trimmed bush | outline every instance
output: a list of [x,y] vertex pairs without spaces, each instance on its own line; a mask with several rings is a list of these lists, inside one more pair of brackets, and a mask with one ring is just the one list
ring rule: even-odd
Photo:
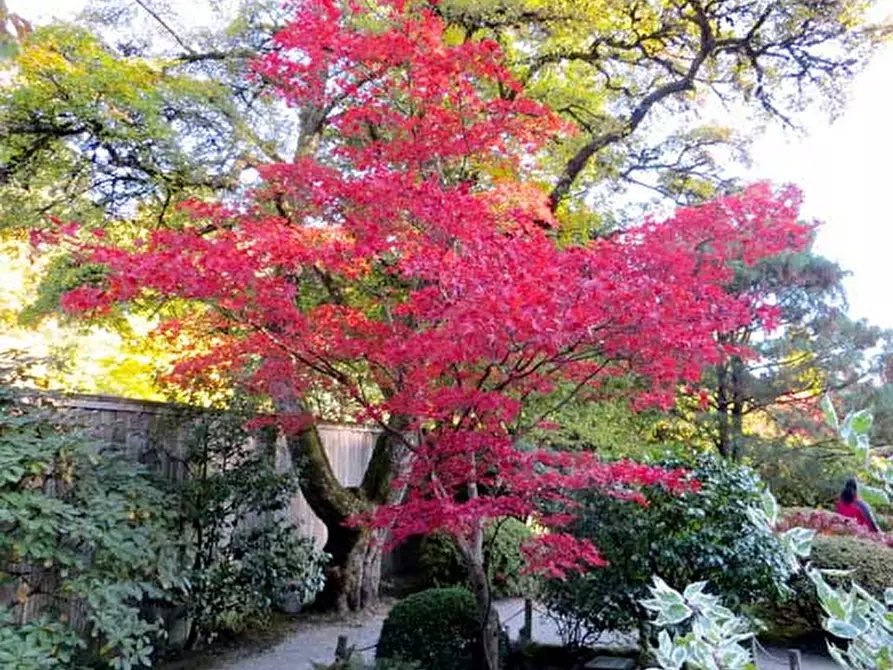
[[695,581],[708,580],[712,590],[737,611],[762,600],[780,598],[791,572],[782,545],[772,532],[753,523],[747,510],[760,504],[761,483],[753,471],[706,456],[689,463],[675,461],[660,463],[669,467],[688,467],[701,483],[700,491],[675,496],[656,486],[643,489],[649,506],[619,500],[598,492],[587,493],[580,501],[579,518],[569,528],[575,536],[593,541],[610,565],[567,580],[548,580],[544,587],[544,600],[557,619],[563,637],[567,643],[587,644],[603,631],[647,628],[648,615],[638,604],[646,596],[653,575],[658,575],[678,590]]
[[[893,550],[881,543],[861,538],[838,535],[817,535],[814,540],[810,563],[817,568],[854,571],[847,577],[829,577],[828,581],[833,585],[848,586],[851,581],[856,582],[871,593],[882,598],[884,589],[893,586]],[[782,604],[762,610],[759,614],[768,627],[767,636],[774,640],[796,640],[813,636],[823,637],[821,626],[822,611],[813,585],[809,579],[799,574],[790,584],[792,593]]]
[[[485,558],[494,598],[520,597],[532,594],[537,585],[537,579],[522,574],[525,563],[520,550],[521,544],[533,534],[530,528],[520,520],[509,516],[488,525],[485,532]],[[424,538],[421,544],[419,556],[419,567],[427,584],[433,587],[468,586],[467,571],[460,553],[451,538],[441,533],[436,533]]]
[[395,605],[384,622],[377,648],[376,658],[417,662],[421,667],[442,670],[467,670],[478,665],[480,657],[480,644],[481,620],[475,598],[471,592],[463,588],[452,587],[426,590],[412,595]]
[[[883,599],[884,588],[893,587],[893,550],[883,544],[862,538],[839,536],[817,536],[814,541],[811,561],[816,567],[828,569],[853,570],[849,577],[839,579],[854,581],[873,594]],[[837,578],[828,580],[836,581]]]

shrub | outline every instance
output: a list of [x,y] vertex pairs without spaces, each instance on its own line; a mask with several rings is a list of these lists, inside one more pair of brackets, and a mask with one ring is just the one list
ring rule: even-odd
[[822,569],[851,570],[851,575],[843,578],[829,579],[829,581],[852,580],[877,597],[883,598],[885,588],[893,586],[893,550],[877,542],[855,537],[838,537],[818,536],[814,539],[811,562],[814,567]]
[[805,508],[789,508],[784,511],[777,530],[782,532],[791,528],[798,527],[808,528],[816,531],[818,535],[851,536],[893,547],[893,537],[882,533],[875,533],[859,524],[855,520],[826,510]]
[[793,446],[783,441],[764,442],[758,440],[748,443],[747,455],[748,460],[782,505],[789,507],[805,507],[814,508],[832,505],[837,498],[846,478],[860,469],[860,463],[846,447],[836,444],[817,446]]
[[886,589],[884,598],[876,598],[855,583],[847,590],[831,587],[818,570],[810,570],[808,574],[814,584],[825,614],[822,627],[835,638],[845,641],[844,647],[829,641],[827,650],[840,667],[858,670],[874,670],[878,668],[889,668],[893,659],[893,588]]
[[[512,517],[506,517],[490,523],[485,530],[485,560],[493,591],[493,596],[498,598],[527,596],[536,590],[537,582],[535,578],[523,574],[525,563],[520,550],[521,544],[533,534],[531,530],[524,522]],[[419,565],[427,583],[433,587],[454,586],[468,586],[467,573],[460,553],[452,539],[441,533],[436,533],[424,538],[420,546]]]
[[[4,595],[0,610],[0,667],[16,670],[80,668],[88,665],[124,669],[150,665],[156,641],[163,633],[161,624],[147,615],[146,603],[170,600],[184,585],[179,560],[179,543],[165,494],[140,467],[63,423],[48,405],[21,401],[7,385],[9,380],[0,368],[0,566],[0,591]],[[33,600],[38,600],[40,613],[22,622],[21,611]],[[75,606],[81,616],[72,618]]]
[[[814,538],[810,562],[812,567],[820,569],[852,570],[848,577],[829,577],[828,581],[834,585],[848,587],[853,581],[875,596],[883,598],[884,589],[893,585],[893,550],[881,543],[857,537],[818,535]],[[768,636],[780,640],[793,640],[820,633],[822,611],[814,585],[805,575],[799,574],[790,582],[791,592],[783,602],[761,610],[760,617],[768,624]]]
[[[243,428],[246,416],[237,412],[200,416],[187,458],[188,478],[165,487],[136,462],[74,429],[46,403],[26,402],[11,390],[4,360],[0,359],[0,597],[0,667],[15,670],[61,669],[101,666],[122,670],[150,664],[167,632],[162,616],[174,623],[185,608],[193,621],[191,641],[262,622],[279,598],[289,593],[300,602],[307,602],[323,587],[322,555],[282,517],[296,488],[294,473],[277,474],[271,450],[251,444]],[[22,621],[22,611],[36,599],[39,613]]]
[[780,598],[791,569],[780,541],[772,532],[753,521],[748,511],[761,505],[761,483],[751,470],[703,455],[690,464],[676,461],[661,463],[669,467],[688,467],[702,484],[700,491],[676,496],[654,487],[643,490],[649,506],[642,506],[593,492],[580,499],[579,519],[570,526],[571,533],[595,542],[610,565],[564,581],[549,580],[544,587],[546,604],[559,619],[562,635],[569,644],[585,644],[605,630],[622,630],[644,626],[648,616],[637,603],[647,596],[652,575],[658,575],[677,590],[693,582],[708,580],[713,591],[737,612],[754,601]]
[[188,446],[189,479],[182,485],[180,520],[189,531],[193,554],[191,578],[192,587],[188,607],[193,623],[188,645],[201,639],[209,640],[223,633],[238,633],[264,622],[278,603],[288,594],[300,603],[307,603],[323,588],[325,556],[315,548],[313,541],[299,536],[296,527],[283,518],[298,487],[295,472],[279,473],[275,467],[275,436],[261,434],[253,437],[244,429],[250,414],[242,411],[203,414],[196,419]]
[[478,665],[480,649],[481,618],[476,601],[471,592],[463,588],[452,587],[431,589],[414,594],[395,605],[384,622],[377,648],[377,658],[418,662],[421,667],[442,670],[465,670]]

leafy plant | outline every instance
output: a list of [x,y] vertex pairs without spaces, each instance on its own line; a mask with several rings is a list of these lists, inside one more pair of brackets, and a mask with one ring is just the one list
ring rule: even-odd
[[848,591],[832,588],[825,580],[823,571],[811,569],[809,576],[816,588],[820,602],[827,616],[823,623],[825,630],[837,638],[846,642],[846,647],[841,647],[829,641],[828,645],[829,653],[841,666],[855,670],[887,670],[893,666],[893,588],[887,587],[880,598],[854,583]]
[[[522,543],[532,536],[532,531],[525,523],[513,517],[492,520],[487,526],[484,535],[484,548],[485,562],[492,586],[493,596],[498,598],[515,597],[532,594],[537,587],[537,580],[524,572],[525,562],[521,549]],[[467,569],[464,565],[462,555],[451,538],[441,533],[436,533],[425,537],[420,546],[419,565],[429,584],[436,587],[460,585],[468,587]]]
[[384,622],[376,653],[377,658],[417,662],[424,668],[436,668],[440,670],[466,670],[480,665],[482,618],[475,598],[471,592],[463,588],[453,587],[426,590],[410,596],[395,605]]
[[[0,368],[0,566],[0,586],[7,595],[0,609],[0,656],[4,668],[75,668],[87,660],[120,670],[150,665],[157,640],[165,635],[160,621],[150,619],[145,606],[151,601],[170,601],[183,591],[185,582],[179,561],[180,544],[174,531],[172,511],[163,490],[153,484],[146,470],[65,423],[47,402],[28,401],[13,391],[14,365]],[[40,613],[36,619],[30,614],[33,601]]]
[[[681,670],[686,667],[701,670],[742,670],[755,668],[754,660],[748,648],[741,644],[753,636],[749,622],[721,604],[720,598],[705,591],[707,582],[698,582],[688,585],[681,593],[668,585],[656,575],[649,590],[651,597],[641,601],[641,605],[653,614],[652,625],[662,629],[658,636],[658,646],[653,651],[658,664],[664,670]],[[667,628],[678,632],[670,633]]]
[[850,412],[840,419],[829,396],[824,396],[821,405],[826,424],[837,433],[842,443],[847,446],[856,457],[864,477],[875,486],[860,484],[859,490],[860,496],[872,505],[889,505],[893,494],[893,467],[889,466],[885,460],[875,458],[870,443],[870,436],[873,423],[873,415],[870,409],[863,409]]
[[203,414],[195,419],[187,455],[188,477],[182,484],[180,521],[188,532],[193,553],[189,607],[194,624],[187,644],[193,644],[199,639],[211,639],[221,633],[237,633],[264,620],[287,594],[300,603],[308,603],[323,588],[325,556],[316,549],[312,540],[299,535],[296,527],[286,521],[285,516],[297,486],[297,475],[294,470],[284,473],[277,472],[275,465],[275,435],[268,432],[252,435],[245,427],[251,416],[246,411],[236,410]]
[[[865,538],[819,534],[812,539],[809,561],[811,568],[830,572],[828,579],[832,586],[848,588],[855,583],[878,598],[882,598],[885,588],[893,584],[893,550],[882,544]],[[766,622],[770,636],[781,640],[795,640],[803,638],[813,638],[822,629],[821,606],[814,586],[805,573],[799,573],[789,583],[790,591],[782,602],[760,607],[759,616]]]
[[[766,496],[756,475],[748,469],[705,454],[688,463],[692,475],[701,483],[700,490],[672,496],[658,486],[643,489],[648,506],[616,500],[596,492],[580,497],[579,519],[569,527],[579,537],[589,539],[599,546],[609,565],[566,580],[548,580],[544,587],[544,599],[551,611],[558,617],[566,643],[584,644],[606,630],[628,629],[647,625],[647,616],[637,604],[647,595],[653,574],[659,575],[673,587],[680,588],[693,582],[708,580],[736,612],[749,603],[781,598],[786,581],[795,568],[788,557],[785,542],[794,539],[775,536],[770,519],[778,513],[774,500]],[[680,461],[666,461],[661,464],[668,467],[686,464]]]
[[834,583],[847,583],[851,581],[859,584],[877,597],[882,597],[886,587],[893,585],[893,550],[884,545],[859,538],[843,537],[829,537],[817,536],[812,543],[811,565],[818,569],[831,570],[833,574],[844,572],[846,577],[839,576],[834,578]]

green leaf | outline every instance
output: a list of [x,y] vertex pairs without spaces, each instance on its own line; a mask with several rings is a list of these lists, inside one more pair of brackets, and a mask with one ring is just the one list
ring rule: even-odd
[[855,639],[861,633],[855,626],[848,622],[837,618],[829,618],[825,624],[825,629],[830,633],[836,637],[844,639]]
[[857,457],[864,466],[868,466],[870,462],[870,453],[871,451],[869,437],[866,435],[856,435],[854,449]]
[[687,659],[687,650],[683,647],[676,647],[673,651],[671,656],[674,667],[679,668],[683,667]]
[[704,590],[707,585],[708,581],[700,581],[689,584],[684,590],[683,595],[686,600],[689,600],[701,594]]
[[833,644],[829,641],[827,644],[829,654],[834,661],[844,668],[850,668],[851,666],[847,659],[845,654],[842,649]]
[[796,556],[804,558],[808,557],[811,552],[812,542],[816,534],[815,530],[797,527],[788,530],[782,536],[783,542]]
[[830,397],[831,396],[825,395],[822,399],[820,404],[823,414],[826,423],[838,433],[840,430],[840,426],[837,414]]
[[869,435],[873,424],[873,413],[868,409],[864,409],[855,412],[848,417],[848,424],[851,431],[857,435]]
[[778,519],[779,509],[777,501],[770,491],[767,490],[763,492],[761,499],[762,508],[771,526],[774,526]]
[[661,616],[658,620],[661,625],[677,625],[685,621],[691,617],[693,613],[691,609],[686,605],[682,604],[673,604],[661,610]]

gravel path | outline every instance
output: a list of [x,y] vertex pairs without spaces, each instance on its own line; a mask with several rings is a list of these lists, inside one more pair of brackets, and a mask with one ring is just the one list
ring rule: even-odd
[[[350,621],[327,622],[313,621],[301,622],[284,642],[255,655],[234,659],[222,660],[214,665],[214,670],[312,670],[315,663],[332,663],[338,635],[347,635],[349,646],[355,646],[368,659],[374,658],[374,646],[378,639],[381,627],[387,611],[356,618]],[[516,639],[523,622],[523,600],[513,599],[496,603],[503,626],[507,627],[512,639]],[[535,609],[533,626],[534,640],[541,643],[561,643],[554,621]],[[760,652],[758,663],[759,670],[788,670],[787,651],[773,648]],[[830,658],[807,654],[802,654],[802,670],[840,670]],[[635,636],[617,635],[599,640],[599,645],[618,646],[635,645]]]
[[[215,666],[215,670],[310,670],[314,663],[327,663],[333,661],[338,635],[347,635],[349,646],[354,646],[368,658],[372,658],[386,611],[349,622],[326,623],[314,622],[301,623],[287,640],[272,648],[255,656],[235,660],[223,661]],[[496,602],[502,624],[509,629],[510,636],[515,639],[523,622],[523,599],[513,599]],[[534,612],[534,640],[544,643],[559,643],[560,638],[553,622],[540,612]]]

